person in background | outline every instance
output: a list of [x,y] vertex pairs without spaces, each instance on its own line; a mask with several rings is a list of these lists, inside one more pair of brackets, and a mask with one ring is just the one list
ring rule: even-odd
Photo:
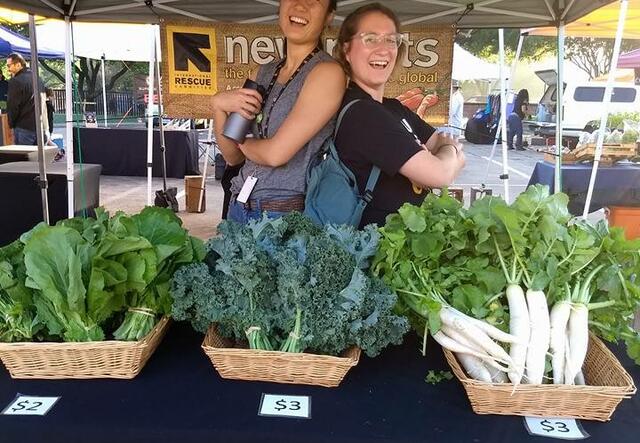
[[55,110],[53,103],[53,93],[50,87],[45,88],[46,102],[45,101],[47,113],[48,131],[49,129],[48,139],[50,140],[52,139],[53,129],[54,114]]
[[454,136],[460,136],[462,133],[463,118],[464,100],[460,84],[458,80],[452,80],[452,93],[450,101],[449,114],[449,124],[451,127],[448,132]]
[[53,141],[54,117],[55,108],[53,102],[53,92],[50,87],[45,88],[47,117],[48,127],[49,132],[47,136],[47,145],[52,146],[58,146],[58,151],[54,157],[54,161],[60,161],[64,158],[65,152],[64,148],[58,145]]
[[[523,126],[522,121],[524,120],[527,107],[529,103],[529,95],[527,89],[521,89],[516,96],[514,100],[513,112],[507,117],[507,141],[508,149],[512,150],[514,149],[521,151],[525,150],[523,146]],[[515,138],[515,149],[514,147],[514,136]]]
[[[306,188],[306,174],[311,160],[315,158],[324,141],[333,133],[335,115],[344,94],[346,80],[340,65],[321,49],[321,33],[333,20],[337,0],[281,0],[279,8],[279,26],[285,38],[285,49],[283,59],[261,66],[255,81],[266,89],[264,98],[256,91],[246,88],[218,92],[212,99],[216,139],[227,164],[233,166],[244,163],[237,176],[231,180],[231,197],[228,218],[241,223],[261,217],[263,211],[273,218],[294,210],[303,211]],[[222,134],[228,114],[239,112],[245,119],[254,120],[253,136],[240,145]],[[250,191],[247,202],[237,201],[242,189]]]
[[[34,97],[33,90],[31,72],[22,56],[13,52],[7,58],[7,67],[12,77],[8,82],[7,103],[7,110],[9,125],[13,130],[14,136],[14,143],[18,145],[37,145]],[[41,82],[40,82],[40,89],[45,90]]]
[[0,73],[0,107],[3,109],[7,108],[6,107],[7,96],[8,88],[8,82],[5,78],[3,73],[1,71]]
[[372,199],[364,211],[360,227],[371,223],[384,224],[386,216],[397,211],[403,203],[421,204],[430,188],[441,188],[451,184],[464,165],[465,157],[460,144],[449,134],[438,133],[413,112],[401,104],[398,100],[384,97],[384,90],[398,60],[402,58],[402,51],[406,50],[398,19],[390,9],[378,3],[372,3],[357,9],[347,16],[340,29],[336,49],[336,57],[351,79],[343,100],[342,108],[356,100],[344,114],[335,139],[335,144],[341,160],[354,173],[360,192],[364,192],[368,178],[373,166],[380,167],[381,173],[373,192]]

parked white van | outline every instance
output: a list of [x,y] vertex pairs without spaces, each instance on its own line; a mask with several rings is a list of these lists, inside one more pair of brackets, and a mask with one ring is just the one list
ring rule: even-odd
[[[587,123],[594,120],[600,121],[606,82],[572,82],[571,79],[566,79],[563,95],[563,134],[569,137],[579,137],[579,132],[586,131],[591,132],[594,128],[588,128]],[[547,86],[538,106],[537,118],[535,122],[528,122],[535,132],[544,135],[555,135],[555,123],[557,80],[556,70],[535,71],[538,76]],[[610,114],[625,112],[640,112],[640,85],[635,85],[628,83],[615,83],[609,109]]]

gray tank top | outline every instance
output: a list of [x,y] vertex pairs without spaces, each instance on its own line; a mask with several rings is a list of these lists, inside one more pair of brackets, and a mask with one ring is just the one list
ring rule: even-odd
[[[231,191],[234,196],[239,193],[247,177],[252,175],[259,178],[249,198],[267,200],[274,198],[285,198],[306,193],[306,174],[310,162],[318,152],[325,140],[333,134],[335,123],[335,115],[321,130],[284,165],[276,168],[259,165],[247,159],[239,174],[231,181]],[[291,82],[274,105],[273,100],[280,92],[284,85],[276,82],[270,94],[270,98],[264,100],[263,116],[269,115],[268,132],[265,137],[272,138],[293,108],[307,76],[314,66],[321,62],[333,60],[331,56],[324,51],[319,51],[304,65],[298,74]],[[266,89],[271,80],[278,62],[276,61],[260,67],[256,81]],[[257,127],[254,122],[253,131],[254,137],[258,137]]]

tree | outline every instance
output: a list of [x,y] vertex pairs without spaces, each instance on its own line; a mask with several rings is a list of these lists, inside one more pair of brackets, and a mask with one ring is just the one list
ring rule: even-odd
[[[459,31],[456,37],[456,43],[476,56],[493,61],[498,60],[498,30],[494,29],[472,29]],[[554,38],[549,37],[529,36],[524,39],[521,54],[521,59],[537,60],[550,53],[555,53],[556,47]],[[505,56],[507,61],[513,60],[517,47],[520,31],[519,29],[504,29],[504,36]]]
[[[101,73],[101,60],[88,59],[83,57],[78,57],[77,62],[73,66],[77,76],[77,88],[81,101],[94,101],[96,97],[102,93],[101,83],[97,83]],[[115,62],[105,61],[105,77],[108,78],[106,85],[106,90],[111,91],[120,78],[128,72],[127,66],[122,62]],[[51,74],[61,82],[64,83],[65,79],[62,73],[64,68],[60,71],[55,67],[46,61],[42,60],[40,64],[45,70]],[[114,64],[121,65],[120,69],[111,75],[108,75],[109,71],[114,71]]]
[[[72,65],[77,76],[77,87],[81,101],[95,101],[95,98],[102,93],[101,82],[99,83],[101,72],[101,61],[82,57],[77,57],[76,62]],[[39,63],[41,67],[48,75],[42,75],[45,84],[57,86],[64,85],[65,81],[64,72],[64,62],[55,60],[50,61],[40,60]],[[115,61],[106,61],[105,66],[106,87],[107,91],[111,91],[115,89],[120,80],[129,72],[129,66],[125,62]],[[12,24],[7,26],[13,31],[28,37],[28,26],[24,24]],[[139,72],[141,68],[137,65],[133,72]]]
[[[614,39],[590,38],[579,38],[567,38],[565,42],[566,57],[582,70],[588,74],[591,80],[609,72],[611,68],[611,62],[614,46]],[[623,40],[621,48],[621,53],[634,49],[635,45],[630,41]]]

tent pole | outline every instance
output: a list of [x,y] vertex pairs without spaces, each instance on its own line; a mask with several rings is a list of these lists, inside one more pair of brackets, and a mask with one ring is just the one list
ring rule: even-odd
[[[514,61],[511,70],[510,76],[507,82],[506,88],[508,92],[510,90],[511,82],[515,75],[516,67],[520,56],[523,43],[524,35],[520,34]],[[491,165],[496,150],[498,137],[496,136],[494,140],[493,146],[488,161],[483,183],[487,183]],[[502,121],[500,121],[496,133],[497,134],[501,133]]]
[[151,53],[149,65],[149,71],[148,82],[149,86],[148,91],[147,118],[147,205],[152,206],[152,176],[153,154],[153,137],[154,133],[153,124],[153,98],[155,82],[155,52],[156,44],[154,31],[151,41]]
[[620,0],[620,6],[616,36],[615,37],[614,48],[611,60],[611,67],[606,84],[603,103],[602,112],[596,146],[594,160],[582,217],[586,219],[588,215],[599,164],[602,153],[604,138],[604,131],[606,127],[608,119],[612,93],[613,93],[613,85],[615,80],[616,64],[619,57],[620,49],[624,28],[628,5],[628,0]]
[[101,67],[102,85],[103,107],[103,112],[105,128],[109,127],[108,126],[106,94],[106,90],[105,67],[105,63],[106,57],[104,53],[101,58]]
[[499,177],[503,180],[504,186],[504,199],[508,204],[510,200],[509,191],[508,156],[507,147],[507,130],[506,123],[507,95],[505,90],[506,86],[504,71],[504,31],[501,27],[498,31],[499,33],[499,61],[500,95],[501,98],[500,103],[500,117],[502,152],[503,174]]
[[73,96],[72,47],[72,30],[70,18],[66,15],[65,20],[65,118],[66,122],[65,149],[66,165],[68,204],[68,218],[72,218],[75,216],[74,177],[74,136],[73,132],[74,128]]
[[35,20],[33,14],[29,14],[29,31],[31,58],[30,63],[32,77],[33,93],[35,110],[36,130],[39,170],[39,184],[41,191],[43,219],[46,224],[50,224],[47,190],[48,186],[44,153],[44,140],[42,114],[42,101],[39,78],[39,70],[37,46]]
[[161,73],[158,55],[161,52],[159,47],[160,43],[159,35],[156,32],[157,30],[154,25],[154,60],[156,71],[156,75],[158,94],[158,108],[159,130],[159,139],[162,158],[163,170],[163,191],[166,191],[167,186],[166,183],[166,147],[165,143],[163,119],[164,115],[163,101],[161,79]]
[[209,122],[206,152],[205,153],[205,159],[203,169],[203,173],[200,186],[200,190],[198,206],[198,213],[202,213],[202,207],[205,197],[205,184],[207,172],[208,161],[213,140],[213,120],[210,120]]
[[564,64],[565,28],[565,24],[562,20],[558,25],[557,46],[557,68],[556,91],[556,132],[555,136],[556,142],[556,155],[554,179],[554,193],[562,192],[562,155],[563,119],[563,103],[564,81]]

